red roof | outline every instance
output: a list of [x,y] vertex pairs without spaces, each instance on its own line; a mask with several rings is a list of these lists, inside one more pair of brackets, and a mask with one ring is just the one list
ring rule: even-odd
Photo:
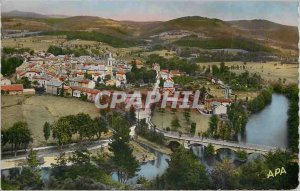
[[126,73],[123,71],[118,71],[117,74],[124,75]]
[[171,70],[170,73],[175,74],[173,75],[177,74],[181,74],[182,73],[178,70]]
[[168,73],[170,71],[166,70],[160,70],[160,72]]
[[83,92],[94,94],[97,94],[101,91],[96,89],[87,88],[76,86],[71,86],[72,91],[73,90],[77,90]]
[[24,87],[23,89],[23,84],[14,84],[12,85],[3,85],[1,86],[1,90],[8,91],[23,91]]

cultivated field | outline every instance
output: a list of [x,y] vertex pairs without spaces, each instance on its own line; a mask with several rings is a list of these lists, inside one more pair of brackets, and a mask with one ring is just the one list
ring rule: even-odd
[[81,112],[89,114],[93,118],[99,115],[99,113],[93,103],[84,102],[76,99],[70,98],[65,98],[54,96],[44,95],[42,96],[2,96],[1,103],[2,116],[1,120],[2,128],[7,128],[14,124],[15,122],[20,121],[26,121],[33,135],[34,142],[34,146],[39,146],[44,144],[43,128],[44,122],[52,122],[56,120],[61,116],[77,114]]
[[165,50],[160,50],[147,52],[143,53],[147,56],[148,56],[152,54],[156,54],[165,58],[169,59],[174,57],[175,54],[176,56],[176,52],[174,51],[170,51],[163,49]]
[[[184,111],[182,110],[178,110],[174,113],[166,109],[166,110],[163,114],[155,109],[152,119],[152,121],[157,127],[158,128],[164,128],[168,127],[172,130],[171,123],[173,119],[175,115],[176,116],[177,116],[180,122],[181,127],[177,130],[180,131],[184,133],[189,133],[189,129],[187,127],[186,121],[184,115]],[[197,111],[192,109],[190,113],[191,113],[191,116],[190,121],[196,123],[196,131],[195,135],[199,134],[197,133],[199,132],[203,133],[204,132],[208,129],[209,125],[209,117],[202,115]]]
[[[225,65],[229,67],[238,65],[240,66],[246,66],[245,70],[241,69],[237,70],[235,69],[230,71],[237,72],[235,73],[239,74],[247,70],[251,73],[259,73],[262,77],[264,79],[268,81],[276,81],[280,78],[283,79],[281,80],[286,79],[286,83],[298,83],[298,65],[294,64],[282,64],[278,62],[269,62],[265,63],[251,62],[247,62],[246,65],[242,62],[225,62]],[[199,63],[200,67],[205,66],[216,64],[215,65],[219,66],[220,62],[211,62],[207,63]]]
[[23,48],[29,48],[34,50],[35,51],[46,51],[49,47],[51,45],[58,46],[62,43],[66,41],[66,40],[64,36],[31,36],[33,37],[15,38],[10,38],[2,39],[2,46],[4,47]]

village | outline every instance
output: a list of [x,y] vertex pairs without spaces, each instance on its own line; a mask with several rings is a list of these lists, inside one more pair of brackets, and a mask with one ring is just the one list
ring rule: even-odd
[[[22,55],[24,59],[22,65],[16,68],[16,80],[27,78],[31,84],[31,88],[24,88],[22,84],[12,84],[9,78],[1,77],[1,91],[3,95],[15,95],[38,94],[41,89],[47,94],[52,95],[59,95],[67,97],[83,98],[88,101],[95,102],[95,97],[100,91],[96,86],[103,85],[106,87],[112,87],[119,88],[123,90],[128,90],[131,86],[126,79],[126,73],[130,72],[133,66],[132,63],[129,64],[125,61],[113,58],[111,52],[104,58],[97,58],[90,56],[84,56],[76,57],[73,55],[61,55],[55,56],[51,53],[40,51],[34,55],[26,54]],[[230,99],[232,91],[229,86],[225,85],[222,81],[212,76],[211,83],[215,84],[224,90],[224,97],[207,98],[208,94],[206,91],[204,99],[200,100],[201,106],[197,109],[201,115],[209,116],[213,115],[226,115],[227,107],[234,100]],[[151,69],[157,72],[156,79],[162,81],[159,87],[159,91],[163,94],[167,92],[170,98],[166,104],[170,107],[172,103],[172,98],[176,90],[181,90],[180,86],[174,83],[173,77],[178,77],[188,75],[180,70],[168,70],[164,69],[160,70],[160,65],[154,62]],[[137,58],[134,62],[135,68],[140,68],[144,66]],[[178,107],[183,101],[183,95],[180,95],[177,104]],[[190,96],[188,103],[193,102],[193,96]]]

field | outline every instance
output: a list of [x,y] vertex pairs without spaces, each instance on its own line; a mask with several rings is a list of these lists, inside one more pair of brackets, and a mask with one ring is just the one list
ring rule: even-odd
[[5,47],[9,47],[18,48],[20,47],[33,49],[35,51],[46,51],[50,45],[54,45],[57,46],[66,41],[65,37],[61,36],[32,36],[34,37],[14,38],[16,39],[10,38],[2,39],[2,46]]
[[[235,73],[239,74],[245,71],[249,71],[249,73],[257,73],[261,75],[263,79],[267,80],[268,81],[277,81],[279,78],[283,79],[281,80],[286,79],[286,83],[290,84],[291,83],[298,83],[298,65],[294,64],[282,64],[278,62],[269,62],[265,63],[251,62],[247,62],[246,65],[242,62],[226,62],[225,65],[229,67],[238,65],[240,66],[246,66],[245,70],[242,69],[238,70],[235,69],[230,71],[236,72]],[[216,64],[215,65],[219,66],[220,62],[212,62],[208,63],[199,63],[200,67],[205,66]]]
[[58,119],[59,117],[67,115],[76,114],[81,112],[89,114],[93,118],[99,115],[99,113],[93,103],[84,102],[76,99],[65,98],[53,96],[44,95],[42,96],[2,96],[1,102],[2,116],[1,120],[2,128],[6,128],[10,127],[14,123],[18,121],[26,121],[33,135],[33,145],[38,146],[43,145],[45,142],[43,135],[43,126],[45,122],[52,122]]
[[170,51],[163,49],[165,50],[158,50],[144,53],[146,54],[144,55],[150,56],[148,55],[155,54],[156,54],[165,58],[169,59],[174,57],[175,54],[176,56],[176,52],[174,51]]
[[[246,97],[248,97],[248,100],[251,100],[258,96],[258,93],[260,92],[250,91],[234,91],[231,93],[233,93],[230,98],[233,99],[235,98],[235,95],[237,95],[237,99],[246,100]],[[213,95],[216,98],[224,98],[224,89],[220,88],[219,85],[215,85],[215,84],[210,83],[203,86],[207,89],[209,88],[210,89],[209,94]]]
[[81,46],[89,45],[92,47],[97,46],[95,45],[101,44],[101,49],[105,50],[108,49],[113,52],[117,51],[116,50],[116,49],[104,43],[100,43],[95,41],[79,40],[68,40],[67,41],[66,36],[60,35],[61,36],[49,35],[45,35],[41,36],[36,36],[20,38],[6,38],[2,40],[2,45],[3,47],[7,47],[22,48],[20,47],[26,48],[30,48],[36,51],[47,51],[50,45],[58,46],[62,45],[67,47],[72,47],[76,45]]
[[[183,110],[179,110],[173,114],[172,112],[166,109],[166,110],[163,114],[155,109],[152,119],[153,124],[157,126],[157,128],[164,128],[168,127],[171,129],[172,129],[171,125],[172,119],[175,117],[173,116],[177,116],[180,122],[181,127],[177,130],[185,133],[189,133],[189,129],[187,127],[186,121],[184,115]],[[199,132],[203,133],[204,132],[208,129],[209,125],[209,117],[204,116],[199,113],[199,112],[195,110],[191,110],[191,116],[190,121],[196,123],[196,131],[195,135],[199,134],[197,133]]]

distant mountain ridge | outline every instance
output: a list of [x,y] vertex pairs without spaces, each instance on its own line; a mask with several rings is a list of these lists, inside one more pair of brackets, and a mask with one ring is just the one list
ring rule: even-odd
[[7,12],[2,12],[1,15],[3,17],[13,17],[30,18],[65,18],[70,16],[60,15],[47,15],[31,12],[27,12],[15,10]]
[[127,40],[149,39],[153,36],[157,36],[165,32],[174,31],[188,31],[198,39],[205,38],[237,38],[244,38],[268,46],[277,46],[286,49],[298,50],[298,31],[297,27],[284,25],[265,20],[261,20],[257,19],[251,20],[223,21],[219,19],[209,18],[198,16],[190,16],[178,18],[167,21],[151,21],[147,22],[125,21],[120,21],[93,16],[62,16],[46,15],[30,12],[13,11],[9,12],[2,12],[2,28],[5,29],[28,30],[35,31],[47,31],[51,32],[62,31],[76,32],[74,31],[88,32],[92,31],[106,35]]

